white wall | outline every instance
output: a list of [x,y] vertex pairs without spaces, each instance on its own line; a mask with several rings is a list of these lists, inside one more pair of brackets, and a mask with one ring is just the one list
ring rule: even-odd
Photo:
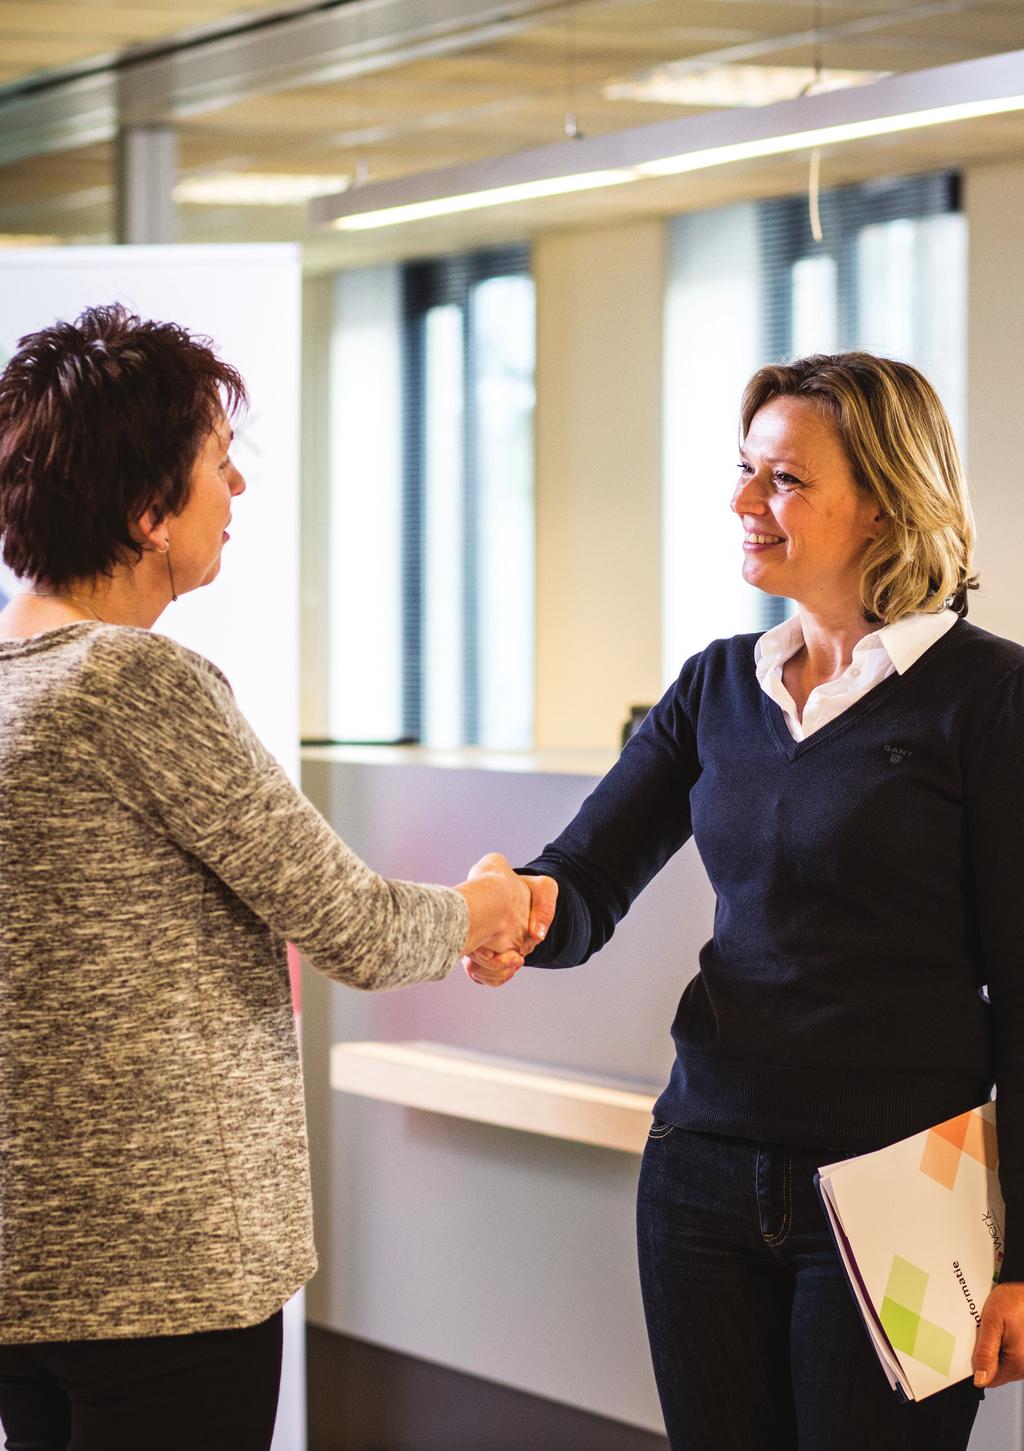
[[300,273],[298,247],[284,244],[252,247],[163,246],[18,249],[0,255],[0,345],[9,350],[23,333],[75,316],[87,306],[120,301],[147,317],[177,322],[194,332],[210,335],[219,354],[240,369],[251,393],[251,410],[238,423],[233,455],[249,486],[234,508],[232,534],[217,581],[168,607],[156,628],[208,656],[226,672],[244,711],[265,742],[295,777],[298,769],[298,417]]
[[612,748],[631,704],[652,703],[661,695],[661,627],[662,340],[665,267],[665,226],[654,221],[542,236],[532,248],[537,307],[536,495],[537,569],[536,740],[538,748]]
[[[1019,237],[1019,220],[1024,214],[1024,161],[971,168],[964,177],[965,205],[968,222],[967,472],[978,525],[977,565],[983,587],[970,598],[970,618],[982,627],[1024,642],[1024,599],[1016,528],[1022,492],[1019,470],[1021,406],[1018,399],[1024,372],[1024,260]],[[971,1451],[1017,1451],[1024,1446],[1024,1389],[1019,1385],[998,1390],[988,1396],[971,1441]]]
[[1019,226],[1024,213],[1024,160],[970,169],[965,178],[969,257],[967,470],[977,518],[979,541],[976,558],[983,588],[971,598],[971,619],[988,629],[1024,642],[1024,598],[1019,537],[1020,506],[1024,491],[1021,475],[1021,394],[1024,383],[1024,256]]
[[329,482],[329,357],[333,308],[334,279],[330,275],[304,278],[302,288],[301,484],[299,613],[300,629],[300,727],[302,738],[323,738],[329,735],[330,662],[328,622],[330,606],[329,560],[325,542],[329,537],[331,504]]

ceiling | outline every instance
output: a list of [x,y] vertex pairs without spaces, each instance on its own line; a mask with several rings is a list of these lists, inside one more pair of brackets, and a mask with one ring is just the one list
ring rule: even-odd
[[[464,0],[344,0],[340,3],[279,3],[270,9],[208,0],[0,0],[0,233],[6,238],[111,241],[114,215],[116,130],[119,125],[170,125],[178,137],[181,179],[230,172],[386,178],[562,140],[569,116],[589,135],[695,113],[702,107],[609,97],[605,90],[665,64],[683,62],[695,73],[717,65],[797,66],[879,72],[912,71],[1024,47],[1024,0],[884,0],[751,3],[747,0],[578,0],[571,5],[515,0],[489,6]],[[668,180],[397,229],[390,236],[322,234],[309,239],[309,258],[322,267],[525,235],[541,227],[672,211],[802,186],[807,158],[796,155]],[[838,148],[824,157],[824,184],[1024,153],[1024,118],[1012,115]],[[178,207],[182,241],[307,239],[305,207],[183,204]]]

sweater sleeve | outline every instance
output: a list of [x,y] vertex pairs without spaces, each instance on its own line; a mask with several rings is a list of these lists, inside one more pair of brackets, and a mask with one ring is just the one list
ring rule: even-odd
[[1006,1249],[1001,1279],[1024,1281],[1024,917],[1020,905],[1021,882],[1024,878],[1024,667],[1018,667],[993,690],[980,720],[965,745],[964,781],[968,850],[982,959],[982,976],[991,1002],[1001,1186],[1006,1206]]
[[623,749],[618,761],[584,802],[575,818],[539,856],[519,870],[525,874],[550,874],[559,884],[556,914],[545,941],[527,959],[529,966],[564,967],[580,964],[605,945],[639,893],[692,834],[689,793],[701,773],[689,698],[700,657],[693,658]]
[[207,661],[164,637],[120,630],[96,641],[93,662],[77,698],[92,749],[94,769],[115,798],[152,828],[201,861],[279,936],[294,942],[323,974],[360,989],[379,989],[446,976],[459,955],[468,926],[468,909],[460,894],[449,888],[386,880],[370,869],[348,848],[267,751],[238,708],[226,679]]

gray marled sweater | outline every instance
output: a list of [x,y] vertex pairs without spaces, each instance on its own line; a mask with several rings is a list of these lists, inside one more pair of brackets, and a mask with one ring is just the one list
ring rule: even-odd
[[140,1336],[255,1324],[277,1309],[315,1270],[301,1082],[284,947],[291,938],[323,973],[358,988],[383,988],[445,976],[464,941],[468,912],[459,893],[381,879],[351,853],[263,747],[240,714],[222,675],[202,657],[147,631],[79,622],[24,640],[0,642],[0,1342]]

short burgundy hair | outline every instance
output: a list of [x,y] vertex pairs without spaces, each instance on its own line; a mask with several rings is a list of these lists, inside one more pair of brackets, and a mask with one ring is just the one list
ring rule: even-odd
[[87,309],[73,322],[60,322],[20,339],[18,349],[0,375],[0,533],[4,561],[16,574],[57,587],[102,573],[142,553],[129,528],[150,508],[158,519],[180,512],[188,499],[193,463],[221,414],[234,415],[248,400],[240,373],[216,356],[209,338],[192,334],[176,324],[142,320],[119,304]]

